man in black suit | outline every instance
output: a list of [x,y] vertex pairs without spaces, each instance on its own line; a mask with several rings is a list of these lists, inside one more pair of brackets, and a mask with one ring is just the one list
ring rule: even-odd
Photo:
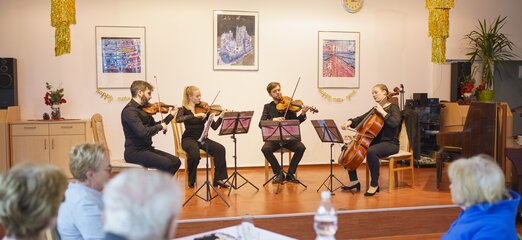
[[[282,168],[273,153],[281,147],[279,143],[273,142],[265,142],[261,150],[268,161],[271,165],[273,172],[276,176],[271,183],[276,184],[280,184],[285,180],[295,183],[299,182],[294,175],[306,148],[304,144],[300,141],[293,141],[282,144],[282,147],[286,148],[294,152],[286,177],[284,175]],[[266,88],[268,93],[273,100],[269,103],[265,104],[261,118],[261,121],[265,120],[280,121],[296,119],[302,122],[306,120],[306,112],[310,109],[305,106],[302,107],[300,115],[298,117],[296,112],[288,111],[285,118],[285,112],[281,112],[277,110],[276,105],[282,100],[282,95],[280,85],[278,82],[270,82]],[[260,121],[259,127],[261,127],[261,123]]]
[[121,113],[121,121],[125,137],[125,148],[124,157],[127,162],[141,165],[147,168],[154,168],[168,173],[174,175],[181,165],[180,159],[168,153],[155,149],[152,145],[152,137],[162,130],[166,130],[168,125],[177,113],[177,108],[172,109],[168,115],[161,121],[155,122],[154,118],[141,108],[148,106],[151,98],[151,94],[153,90],[153,86],[144,81],[137,80],[133,82],[130,88],[132,96],[131,100],[124,108]]

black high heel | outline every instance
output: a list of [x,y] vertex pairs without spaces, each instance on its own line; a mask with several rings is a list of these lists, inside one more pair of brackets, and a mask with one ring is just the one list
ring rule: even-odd
[[228,188],[231,186],[227,184],[221,180],[217,180],[219,181],[214,181],[213,184],[214,187],[218,187],[219,186],[221,188]]
[[367,191],[365,192],[364,196],[373,196],[378,192],[380,191],[380,187],[378,185],[377,188],[375,192],[371,193]]
[[355,188],[357,191],[358,192],[360,191],[361,187],[361,185],[359,181],[358,183],[351,186],[342,186],[341,189],[347,191],[349,191]]

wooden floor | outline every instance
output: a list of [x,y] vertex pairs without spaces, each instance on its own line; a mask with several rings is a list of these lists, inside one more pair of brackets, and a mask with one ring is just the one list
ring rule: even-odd
[[[302,213],[315,212],[321,196],[317,191],[321,184],[329,175],[329,165],[314,165],[312,166],[298,166],[298,178],[309,187],[305,188],[297,184],[289,183],[283,185],[279,193],[275,195],[276,185],[269,184],[263,187],[264,179],[264,168],[249,168],[237,169],[241,174],[259,188],[259,192],[248,184],[237,190],[232,190],[229,198],[227,189],[217,189],[231,206],[227,207],[223,200],[218,197],[209,202],[203,200],[196,197],[190,200],[182,210],[180,219],[212,218],[242,216],[246,214],[257,215],[263,215],[293,213]],[[358,174],[363,188],[361,192],[345,192],[338,189],[332,199],[334,206],[339,210],[355,210],[439,205],[451,205],[452,203],[449,191],[437,191],[435,181],[435,168],[415,168],[415,185],[413,189],[409,186],[410,178],[407,173],[399,181],[400,185],[398,189],[394,188],[391,193],[388,193],[388,168],[383,166],[381,170],[380,186],[382,191],[371,197],[364,197],[365,172],[364,167],[359,167]],[[348,182],[346,171],[338,165],[334,165],[334,174],[344,183]],[[185,188],[185,200],[197,190],[198,186],[193,189]],[[198,175],[198,184],[204,183],[205,172],[201,169]],[[202,198],[206,198],[204,189],[198,193]],[[184,181],[184,176],[180,174],[179,179]],[[229,174],[233,173],[229,168]],[[320,190],[326,190],[325,186]]]

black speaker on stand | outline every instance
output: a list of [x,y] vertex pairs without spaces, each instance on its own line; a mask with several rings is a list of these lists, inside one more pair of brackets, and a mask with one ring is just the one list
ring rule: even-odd
[[16,64],[17,62],[15,58],[0,58],[0,109],[6,109],[10,106],[14,106],[18,105],[17,82],[17,75]]

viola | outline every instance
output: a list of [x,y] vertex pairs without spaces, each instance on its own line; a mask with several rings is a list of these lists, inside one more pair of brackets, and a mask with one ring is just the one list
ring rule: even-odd
[[166,104],[162,102],[157,102],[159,103],[152,103],[142,107],[142,110],[150,115],[154,115],[159,112],[164,113],[169,113],[169,108],[175,108],[175,106]]
[[196,114],[201,113],[211,113],[218,114],[224,111],[220,105],[210,105],[206,102],[201,101],[200,103],[195,105],[195,109],[194,110]]
[[[276,106],[276,109],[281,112],[285,112],[288,107],[288,111],[297,112],[299,111],[305,106],[301,100],[294,100],[292,101],[290,97],[286,96],[283,96],[279,101]],[[308,106],[310,111],[313,113],[318,113],[318,109],[317,108]]]

